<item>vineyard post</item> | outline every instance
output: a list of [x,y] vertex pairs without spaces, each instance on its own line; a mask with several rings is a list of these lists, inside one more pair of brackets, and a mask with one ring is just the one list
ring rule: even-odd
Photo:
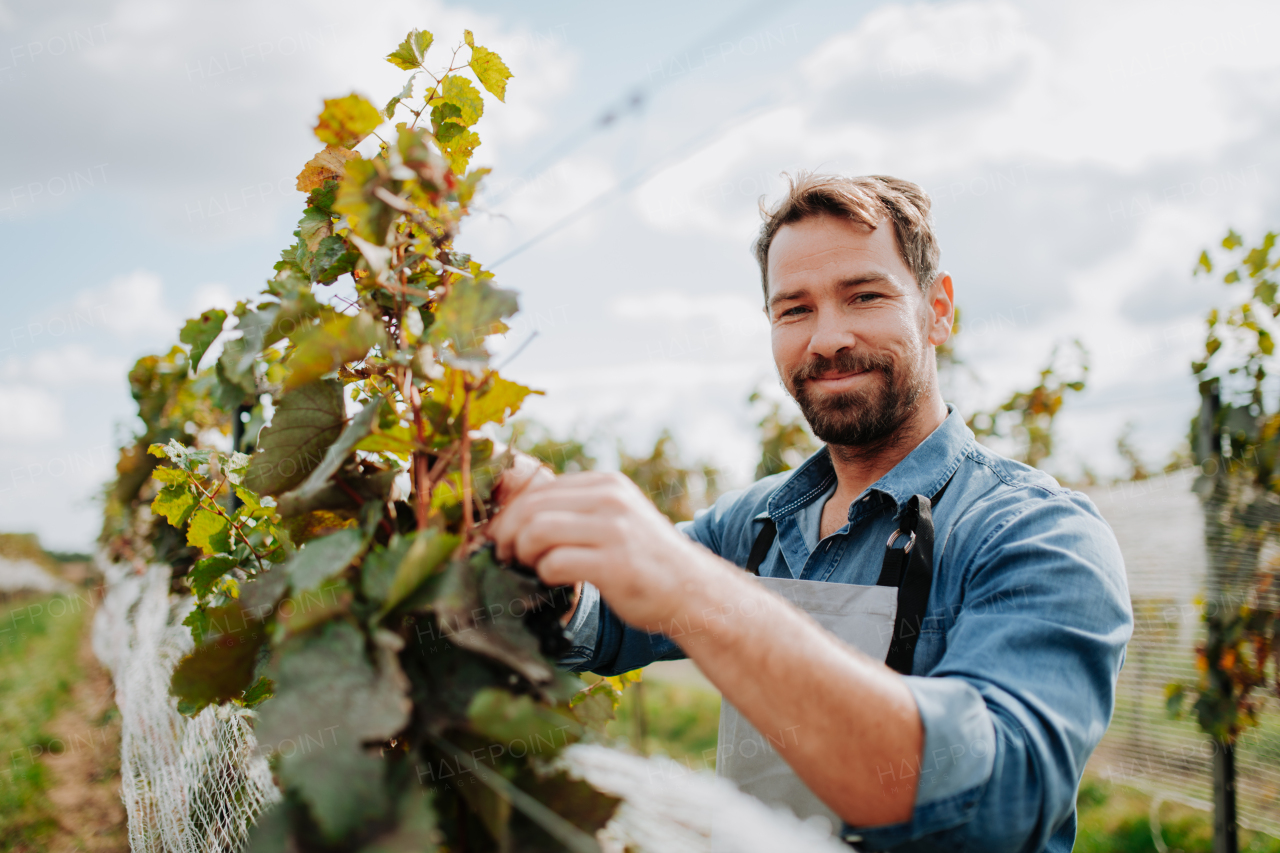
[[1235,770],[1234,749],[1231,744],[1219,743],[1214,753],[1213,779],[1214,783],[1214,853],[1238,853]]
[[[1214,853],[1234,853],[1238,852],[1235,766],[1233,744],[1216,738],[1213,754],[1214,826]],[[1201,405],[1197,418],[1197,447],[1199,459],[1216,459],[1222,463],[1221,438],[1219,432],[1218,417],[1221,406],[1219,380],[1210,378],[1201,384]],[[1209,589],[1210,596],[1217,598],[1225,592],[1222,588]],[[1209,572],[1210,578],[1222,578],[1221,573]],[[1223,466],[1219,463],[1216,473],[1220,476]]]

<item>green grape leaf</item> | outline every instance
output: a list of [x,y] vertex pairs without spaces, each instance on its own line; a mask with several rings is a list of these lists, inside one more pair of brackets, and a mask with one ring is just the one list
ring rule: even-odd
[[361,749],[364,742],[386,740],[399,732],[409,720],[408,682],[395,656],[400,639],[383,631],[374,636],[376,667],[366,658],[364,633],[346,621],[328,621],[318,629],[289,638],[276,649],[264,674],[275,683],[275,696],[260,707],[255,732],[260,748],[280,755],[279,775],[286,790],[294,791],[311,806],[310,810],[328,839],[338,839],[383,813],[386,806],[381,774],[388,763]]
[[465,44],[469,47],[474,47],[474,37],[472,32],[468,29],[464,29],[464,40]]
[[285,594],[288,586],[288,577],[283,565],[268,564],[266,569],[242,583],[239,604],[251,618],[265,620]]
[[329,283],[341,275],[353,271],[360,257],[359,253],[352,251],[347,242],[341,236],[333,235],[324,237],[319,241],[308,269],[311,279],[319,283]]
[[335,843],[344,837],[379,820],[390,811],[391,803],[384,782],[387,761],[347,743],[333,741],[338,731],[321,729],[316,733],[306,733],[296,740],[288,739],[281,744],[281,753],[291,753],[281,760],[279,776],[286,789],[293,791],[307,804],[316,824],[326,839]]
[[[220,703],[240,698],[251,685],[258,651],[266,639],[266,632],[261,623],[244,619],[241,615],[228,631],[206,640],[178,664],[171,677],[170,692],[179,699],[188,713],[195,713],[207,705]],[[224,613],[232,612],[230,608],[223,608]]]
[[215,512],[204,509],[198,509],[191,518],[187,534],[187,544],[200,548],[204,553],[211,554],[230,551],[230,525],[225,517]]
[[354,93],[342,98],[325,100],[323,109],[314,128],[315,135],[323,142],[349,149],[353,148],[384,121],[382,114],[362,96]]
[[1242,237],[1230,228],[1228,234],[1223,240],[1221,245],[1228,250],[1232,250],[1244,244],[1243,243]]
[[271,424],[263,428],[258,438],[258,450],[252,458],[243,484],[259,495],[278,495],[301,483],[322,462],[326,450],[341,434],[345,421],[345,409],[341,383],[331,380],[310,383],[294,389],[276,401],[276,408]]
[[245,690],[240,700],[244,707],[252,708],[271,698],[274,693],[274,684],[271,680],[260,676],[249,688]]
[[416,533],[404,557],[399,563],[383,597],[381,614],[385,615],[416,591],[427,578],[436,573],[461,542],[460,537],[429,528]]
[[333,223],[329,214],[316,208],[307,207],[299,224],[299,237],[310,252],[315,252],[319,245],[321,240],[333,234]]
[[395,110],[401,101],[412,97],[413,86],[417,73],[409,77],[404,86],[399,94],[390,100],[384,109],[384,114],[389,119],[393,117]]
[[354,316],[339,315],[318,326],[305,327],[292,337],[296,347],[287,363],[289,370],[284,383],[286,390],[293,390],[315,381],[344,364],[362,360],[372,347],[383,342],[384,338],[381,324],[367,311]]
[[180,342],[190,345],[190,368],[193,375],[197,373],[198,366],[204,355],[221,332],[227,316],[226,312],[220,309],[214,309],[205,312],[198,317],[187,321],[179,335]]
[[505,102],[505,93],[507,81],[513,76],[498,54],[483,47],[472,44],[470,67],[483,87],[501,101]]
[[344,479],[340,483],[335,481],[326,482],[317,490],[304,492],[300,489],[282,495],[279,500],[278,512],[288,523],[292,531],[299,522],[305,522],[308,513],[327,510],[358,513],[360,505],[371,502],[386,501],[399,470],[393,469],[383,472]]
[[[413,29],[406,37],[396,50],[386,57],[389,62],[402,70],[413,70],[421,67],[427,52],[433,41],[433,36],[430,32]],[[406,94],[400,97],[408,97]]]
[[216,584],[227,572],[236,567],[237,563],[235,559],[229,556],[220,555],[200,559],[187,575],[187,580],[196,596],[202,599],[207,598],[213,591]]
[[[183,483],[175,483],[162,488],[151,504],[152,511],[156,514],[165,517],[173,527],[181,529],[186,523],[197,504],[197,500],[190,487]],[[174,469],[157,468],[156,472]]]
[[322,460],[299,487],[281,497],[282,514],[293,515],[291,504],[307,504],[316,494],[327,486],[331,477],[339,470],[350,454],[370,432],[383,402],[380,398],[370,402],[347,423],[340,435],[326,450]]
[[320,624],[350,611],[354,593],[347,581],[341,578],[326,581],[313,590],[309,590],[281,601],[277,612],[276,631],[277,642],[289,636],[307,631]]
[[532,604],[538,588],[535,580],[518,575],[495,563],[490,549],[480,549],[468,559],[452,559],[445,570],[434,603],[434,609],[443,633],[455,646],[503,663],[537,686],[555,681],[555,670],[539,652],[538,641],[524,626],[519,605],[523,603],[525,609]]
[[464,277],[455,282],[449,289],[448,296],[435,308],[436,319],[428,333],[428,341],[435,347],[449,346],[458,357],[465,359],[482,359],[488,356],[484,347],[485,339],[490,335],[505,332],[508,328],[503,321],[517,312],[519,305],[516,291],[494,287],[484,273],[480,278]]
[[465,127],[472,127],[483,114],[484,105],[482,96],[469,80],[459,75],[452,75],[445,78],[442,88],[442,99],[457,109],[456,115],[450,118]]
[[374,602],[381,603],[386,599],[399,567],[414,540],[414,536],[404,536],[396,533],[385,546],[375,545],[363,560],[361,570],[361,588],[364,596]]
[[294,593],[300,593],[315,589],[328,580],[344,570],[364,550],[365,540],[360,529],[346,529],[336,533],[312,540],[302,547],[284,566]]
[[525,695],[517,697],[502,688],[490,687],[478,691],[472,699],[467,712],[468,720],[474,730],[494,740],[507,743],[520,740],[536,749],[550,748],[545,754],[551,754],[583,736],[583,727],[570,715],[535,703],[532,697]]
[[276,649],[264,675],[275,681],[275,698],[262,707],[255,730],[260,744],[266,749],[275,751],[284,740],[331,729],[338,742],[355,743],[391,738],[407,723],[410,704],[406,694],[408,684],[396,658],[394,644],[382,631],[376,638],[377,668],[370,663],[365,654],[365,638],[361,631],[346,621],[332,621],[313,632],[292,637]]

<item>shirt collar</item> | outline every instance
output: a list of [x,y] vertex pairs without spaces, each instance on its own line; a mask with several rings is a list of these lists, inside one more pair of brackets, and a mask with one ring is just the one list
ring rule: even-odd
[[[952,405],[948,404],[948,415],[934,431],[893,468],[870,487],[868,491],[879,492],[889,497],[899,509],[916,493],[932,498],[957,470],[974,436]],[[765,514],[777,521],[795,512],[818,498],[830,488],[836,477],[828,449],[825,445],[802,464],[770,497]]]

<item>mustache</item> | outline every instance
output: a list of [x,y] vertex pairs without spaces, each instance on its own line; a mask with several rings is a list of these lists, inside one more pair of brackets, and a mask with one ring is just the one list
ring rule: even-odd
[[893,363],[889,357],[857,352],[844,351],[838,353],[832,358],[817,356],[791,371],[790,378],[795,387],[808,380],[818,378],[827,373],[843,373],[866,372],[875,370],[888,371],[892,369]]

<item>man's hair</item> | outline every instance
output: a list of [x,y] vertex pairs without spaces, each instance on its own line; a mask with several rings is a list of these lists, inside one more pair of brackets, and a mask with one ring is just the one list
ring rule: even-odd
[[892,221],[899,254],[923,291],[927,291],[937,274],[940,255],[930,214],[931,202],[926,192],[915,183],[887,176],[850,177],[801,171],[794,179],[787,174],[788,192],[770,211],[761,201],[762,227],[753,248],[759,265],[766,304],[768,299],[768,251],[780,227],[820,215],[829,215],[850,220],[873,229],[887,218]]

